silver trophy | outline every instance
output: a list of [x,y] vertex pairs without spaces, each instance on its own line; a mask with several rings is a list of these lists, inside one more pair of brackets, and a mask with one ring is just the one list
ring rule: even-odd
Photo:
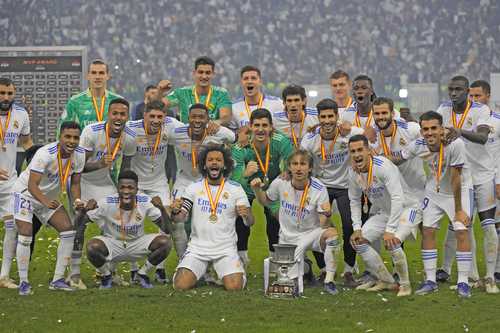
[[299,289],[297,279],[290,278],[288,274],[291,269],[297,262],[295,259],[295,253],[296,245],[286,244],[273,244],[274,250],[275,250],[270,259],[270,266],[272,271],[276,272],[276,280],[267,286],[266,292],[266,296],[277,298],[294,298],[299,296]]

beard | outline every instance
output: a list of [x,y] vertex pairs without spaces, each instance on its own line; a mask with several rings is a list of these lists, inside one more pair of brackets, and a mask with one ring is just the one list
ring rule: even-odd
[[13,101],[9,101],[5,100],[4,101],[0,101],[0,111],[9,111],[13,103]]

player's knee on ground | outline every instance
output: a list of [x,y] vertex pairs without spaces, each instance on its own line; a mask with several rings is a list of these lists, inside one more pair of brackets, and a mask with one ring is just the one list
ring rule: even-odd
[[244,282],[243,273],[233,273],[235,274],[230,274],[223,277],[223,281],[224,287],[227,291],[238,291],[242,290],[244,286]]
[[105,263],[106,259],[105,259],[109,254],[109,253],[105,245],[101,240],[96,239],[92,239],[88,241],[87,246],[87,256],[90,262],[96,267],[100,267]]
[[174,289],[181,291],[189,290],[193,288],[195,286],[197,279],[194,273],[188,269],[184,268],[179,268],[176,272],[174,276]]

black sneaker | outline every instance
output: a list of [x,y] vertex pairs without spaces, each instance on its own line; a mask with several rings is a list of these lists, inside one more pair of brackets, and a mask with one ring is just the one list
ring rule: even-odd
[[156,269],[155,276],[155,281],[161,284],[167,284],[169,281],[168,276],[167,278],[165,269]]
[[442,269],[438,269],[436,272],[436,281],[441,283],[448,282],[449,282],[450,276],[446,271]]

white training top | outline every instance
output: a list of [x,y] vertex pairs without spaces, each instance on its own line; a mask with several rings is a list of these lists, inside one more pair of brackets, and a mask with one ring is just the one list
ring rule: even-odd
[[[215,223],[208,220],[211,214],[211,205],[205,187],[205,178],[202,179],[189,185],[186,190],[182,198],[192,202],[191,216],[191,226],[192,230],[187,251],[203,255],[213,256],[231,254],[237,251],[237,237],[235,223],[237,217],[236,206],[242,206],[251,207],[243,189],[239,183],[226,179],[217,207],[217,220]],[[215,199],[219,186],[213,186],[209,185],[212,197],[215,201]]]
[[[386,226],[386,231],[393,233],[397,230],[398,224],[404,208],[404,197],[401,182],[401,176],[397,167],[389,160],[381,156],[373,157],[372,183],[367,192],[368,198],[372,205],[370,212],[373,214],[384,214],[388,216],[388,220]],[[351,168],[349,171],[349,195],[351,211],[351,217],[354,230],[361,230],[362,224],[361,217],[362,201],[362,194],[367,185],[367,181],[368,173],[357,173]]]
[[[250,116],[247,111],[244,99],[244,97],[239,97],[232,105],[232,122],[235,122],[229,127],[233,128],[237,128],[242,127],[249,124],[249,118]],[[284,108],[282,100],[278,97],[273,96],[264,94],[261,108],[267,109],[272,113],[283,111]],[[250,113],[258,108],[258,103],[254,105],[249,105]]]
[[149,196],[141,194],[136,196],[136,205],[134,209],[129,211],[123,210],[120,213],[119,202],[119,196],[118,193],[108,196],[98,201],[98,208],[87,212],[88,217],[98,225],[104,236],[111,237],[118,240],[131,241],[139,238],[144,235],[144,221],[148,216],[152,222],[162,217],[159,209],[154,207]]
[[[494,177],[494,164],[492,159],[488,153],[485,144],[474,143],[462,137],[465,144],[466,154],[471,170],[475,170],[472,173],[472,180],[474,185],[480,185],[491,181]],[[489,126],[490,114],[489,108],[485,105],[471,101],[471,107],[463,124],[462,129],[472,131],[476,131],[479,126],[484,125]],[[452,116],[452,102],[448,101],[441,104],[437,110],[443,117],[443,126],[449,127],[453,127]],[[458,124],[462,115],[463,114],[456,114],[456,123]]]
[[332,150],[329,148],[334,140],[324,140],[326,161],[323,162],[321,150],[321,136],[319,127],[312,133],[307,133],[302,140],[301,147],[312,154],[314,161],[313,175],[319,179],[325,186],[335,188],[347,189],[348,185],[348,170],[351,164],[350,163],[348,143],[351,136],[364,133],[364,129],[352,126],[350,133],[346,136],[338,135]]
[[290,180],[283,180],[278,176],[270,185],[266,192],[267,197],[272,201],[279,201],[280,206],[279,211],[280,235],[288,239],[298,238],[302,234],[320,227],[319,213],[330,213],[330,206],[328,193],[326,188],[317,178],[311,177],[308,191],[304,207],[299,217],[299,213],[300,203],[304,190],[298,190],[294,188]]
[[[108,152],[106,140],[106,122],[103,121],[88,125],[83,129],[80,141],[80,145],[88,152],[92,152],[88,162],[95,162],[101,160],[107,153],[111,154],[114,149],[117,140],[121,140],[119,144],[121,145],[115,158],[115,163],[122,155],[129,156],[133,156],[136,150],[135,137],[134,131],[127,126],[125,126],[120,137],[118,138],[110,138],[110,146],[111,152]],[[110,173],[110,168],[105,167],[91,172],[82,173],[82,180],[97,186],[107,183],[107,185],[114,185]]]
[[472,188],[472,182],[470,166],[466,156],[466,150],[464,141],[460,137],[449,144],[443,147],[443,158],[440,182],[440,191],[437,192],[436,174],[438,169],[439,156],[439,152],[431,152],[428,147],[426,142],[423,138],[419,138],[410,144],[402,153],[403,159],[411,159],[415,157],[421,157],[427,165],[429,169],[426,182],[425,191],[427,196],[439,202],[439,200],[447,200],[454,195],[451,183],[451,167],[459,167],[462,169],[461,176],[463,190],[467,190]]
[[[3,145],[0,144],[0,168],[9,173],[9,180],[0,180],[0,192],[9,193],[17,178],[16,166],[17,148],[19,135],[30,135],[30,126],[29,117],[27,111],[20,106],[13,104],[10,113],[10,118],[7,130],[7,133],[3,133],[4,137]],[[2,133],[5,129],[8,116],[0,116],[2,131]],[[4,152],[1,147],[5,148]]]
[[165,171],[165,163],[167,156],[167,146],[169,142],[174,136],[175,129],[186,125],[172,117],[166,117],[161,130],[160,141],[154,155],[154,147],[156,140],[157,134],[150,134],[146,136],[144,124],[144,120],[131,121],[126,124],[135,134],[136,151],[131,161],[131,169],[138,175],[139,181],[139,188],[142,190],[152,190],[167,186],[167,179]]
[[[35,172],[41,174],[42,178],[39,185],[40,190],[48,199],[53,200],[58,198],[60,191],[60,185],[58,161],[58,141],[50,143],[40,148],[35,154],[32,160],[26,169],[21,174],[17,180],[14,187],[14,191],[19,193],[23,192],[23,195],[33,198],[27,189],[30,175],[30,172]],[[73,153],[71,157],[71,165],[68,178],[67,185],[69,185],[71,176],[73,174],[77,174],[82,172],[85,164],[85,150],[81,147],[78,146]],[[62,158],[62,162],[63,170],[66,163],[67,159]]]

